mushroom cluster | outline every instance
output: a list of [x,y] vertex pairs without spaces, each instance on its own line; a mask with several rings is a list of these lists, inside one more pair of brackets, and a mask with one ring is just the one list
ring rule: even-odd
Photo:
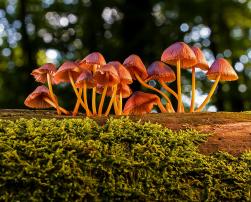
[[[161,112],[185,112],[184,106],[182,100],[181,69],[191,69],[192,73],[192,95],[190,107],[190,112],[201,112],[212,96],[216,88],[219,81],[231,81],[239,79],[237,75],[228,61],[222,58],[216,59],[210,68],[202,51],[196,47],[190,47],[183,42],[176,42],[164,50],[160,61],[154,61],[147,69],[139,56],[133,54],[126,58],[122,64],[117,61],[106,62],[103,56],[98,52],[91,53],[82,60],[76,61],[66,61],[57,69],[55,64],[47,63],[32,71],[31,75],[33,75],[36,81],[43,84],[47,84],[48,88],[44,85],[37,87],[26,99],[24,104],[31,108],[47,108],[54,107],[58,114],[77,115],[81,105],[87,116],[102,115],[108,116],[113,106],[116,115],[143,114],[150,113],[156,104]],[[71,113],[59,105],[58,100],[53,91],[53,85],[65,82],[69,82],[77,98],[73,112]],[[199,107],[195,110],[195,100],[196,78],[195,67],[208,72],[206,74],[209,80],[215,80],[207,97]],[[133,80],[137,80],[142,86],[158,93],[154,94],[137,91],[133,93],[129,85],[133,83]],[[149,80],[156,80],[166,90],[168,94],[148,84]],[[177,80],[177,93],[166,84]],[[91,108],[87,98],[88,89],[91,89],[92,93]],[[169,96],[173,96],[177,101],[177,110],[175,110]],[[111,97],[105,111],[104,105],[106,97]],[[97,102],[96,98],[97,94],[101,95],[98,107]],[[163,106],[160,97],[166,100],[167,105]],[[123,108],[123,97],[128,99]],[[171,68],[176,66],[176,74]]]

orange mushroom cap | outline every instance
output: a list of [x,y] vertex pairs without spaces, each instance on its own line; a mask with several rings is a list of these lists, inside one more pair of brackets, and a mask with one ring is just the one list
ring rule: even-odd
[[152,109],[155,104],[160,101],[160,99],[157,95],[148,93],[146,93],[139,91],[135,91],[132,96],[128,99],[126,103],[123,111],[125,115],[130,114],[139,115],[151,112]]
[[162,52],[161,61],[162,61],[168,64],[176,66],[178,60],[180,60],[181,64],[181,68],[182,68],[186,69],[196,65],[197,61],[196,57],[193,51],[188,45],[183,42],[176,42],[165,49],[163,53]]
[[176,80],[176,76],[174,72],[171,68],[171,67],[167,65],[160,61],[155,61],[148,67],[147,71],[149,76],[148,79],[151,80],[157,80],[167,82],[172,82]]
[[130,73],[133,80],[136,80],[136,78],[134,74],[134,72],[138,72],[137,73],[144,81],[148,76],[145,66],[139,56],[138,56],[134,54],[133,54],[131,55],[125,59],[125,60],[123,64],[128,70]]
[[119,83],[120,79],[119,80],[119,76],[114,66],[110,64],[107,64],[98,69],[94,75],[94,78],[98,84],[103,85],[112,86]]
[[120,62],[116,61],[112,61],[107,64],[109,64],[113,65],[117,71],[120,79],[120,83],[125,84],[129,84],[133,83],[133,81],[130,73]]
[[238,76],[228,61],[223,58],[218,58],[220,59],[215,60],[206,74],[209,80],[217,80],[215,79],[219,76],[217,75],[221,75],[220,80],[223,81],[233,81],[238,79]]
[[34,108],[51,108],[52,106],[46,102],[45,102],[43,98],[47,98],[50,99],[50,96],[48,88],[44,86],[38,86],[26,99],[24,102],[24,103],[27,107]]
[[106,62],[102,54],[98,52],[94,52],[88,55],[82,60],[77,64],[81,67],[79,68],[86,68],[92,71],[93,71],[93,65],[98,65],[99,67],[105,65],[106,63]]
[[196,47],[192,47],[192,49],[197,59],[197,64],[195,66],[203,70],[208,70],[209,68],[209,66],[203,53],[200,48]]
[[84,81],[89,89],[90,88],[96,87],[97,83],[96,82],[93,78],[92,72],[90,70],[86,69],[82,69],[81,72],[82,72],[77,79],[75,83],[75,86],[78,88],[83,88],[84,84]]
[[[117,90],[116,94],[119,95],[121,91],[122,95],[122,98],[126,98],[130,96],[132,94],[132,90],[131,89],[128,85],[124,85],[118,84],[117,89]],[[104,87],[105,86],[99,85],[97,87],[97,92],[100,94],[102,94]],[[106,95],[108,96],[112,96],[113,90],[112,92],[112,87],[108,87],[107,90]]]
[[68,73],[71,72],[72,76],[74,81],[77,81],[76,80],[81,73],[79,66],[74,62],[68,61],[67,61],[63,63],[54,75],[54,80],[56,84],[63,82],[70,82],[69,76]]
[[[38,68],[33,70],[31,74],[33,77],[34,75],[35,80],[38,82],[42,83],[46,83],[47,81],[47,74],[49,74],[53,76],[54,74],[57,70],[55,65],[51,63],[47,63]],[[52,78],[52,84],[54,84],[54,80]]]

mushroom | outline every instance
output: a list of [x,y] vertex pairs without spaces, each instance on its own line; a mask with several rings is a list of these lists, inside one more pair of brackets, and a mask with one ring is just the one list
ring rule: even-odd
[[[93,78],[92,72],[90,70],[86,69],[82,69],[82,72],[77,79],[75,83],[76,88],[80,88],[79,93],[81,95],[83,93],[84,102],[89,111],[90,111],[88,106],[87,95],[87,88],[91,88],[96,87],[96,82]],[[78,113],[78,109],[80,105],[79,99],[75,106],[73,113],[73,115],[76,115]]]
[[[130,73],[120,62],[116,61],[112,61],[107,64],[110,64],[114,66],[119,76],[120,80],[120,89],[122,89],[123,87],[121,86],[127,85],[133,83],[133,81]],[[122,90],[118,91],[119,90],[119,87],[117,91],[120,93],[119,94],[119,106],[117,106],[117,102],[116,98],[114,103],[115,105],[115,109],[118,109],[117,115],[121,115],[122,111],[122,107],[123,103],[122,104],[123,94],[123,90]]]
[[[57,109],[57,107],[55,103],[50,99],[50,93],[47,87],[43,86],[38,86],[26,99],[24,102],[24,103],[27,107],[34,108],[48,108],[53,107]],[[62,112],[67,115],[69,114],[69,112],[63,108],[59,106],[58,105],[58,109]],[[56,98],[54,94],[55,100]]]
[[192,47],[192,49],[197,59],[197,63],[196,65],[192,67],[192,95],[190,107],[190,112],[194,112],[194,111],[195,95],[196,97],[195,92],[196,81],[195,74],[195,69],[196,67],[201,69],[202,70],[207,71],[209,68],[209,66],[202,51],[197,47]]
[[123,65],[127,68],[131,75],[133,80],[137,80],[141,83],[140,84],[147,88],[157,92],[163,96],[167,101],[170,105],[172,109],[172,111],[174,111],[170,100],[163,92],[151,86],[144,82],[145,78],[146,80],[148,76],[145,66],[139,56],[138,56],[134,54],[131,55],[125,59]]
[[100,69],[98,69],[94,75],[94,79],[96,80],[97,84],[104,86],[104,90],[103,90],[99,106],[98,111],[98,113],[99,117],[102,113],[102,110],[108,86],[113,88],[113,93],[111,98],[106,112],[105,113],[106,117],[109,114],[110,110],[115,98],[117,89],[117,84],[118,84],[120,80],[117,72],[114,66],[110,64],[105,64],[107,65],[103,65]]
[[166,82],[172,82],[176,80],[176,77],[174,72],[171,68],[171,67],[167,65],[160,61],[155,61],[149,66],[147,70],[148,74],[148,76],[147,80],[157,80],[162,86],[165,90],[171,94],[178,100],[178,96],[176,92],[171,89],[171,88],[166,85]]
[[185,68],[183,69],[189,68],[195,65],[197,61],[194,53],[190,47],[186,44],[183,42],[176,42],[163,51],[161,58],[161,61],[171,65],[176,65],[177,69],[177,80],[178,100],[178,107],[177,111],[180,112],[182,111],[182,107],[181,88],[181,68]]
[[[92,71],[93,75],[94,75],[98,68],[102,67],[101,66],[106,64],[106,62],[102,54],[98,52],[93,52],[85,57],[84,59],[79,62],[79,66],[82,68],[82,67],[87,68]],[[96,87],[97,86],[93,87],[92,96],[92,107],[93,115],[95,115],[97,114],[96,105]]]
[[86,105],[83,101],[75,85],[75,82],[80,74],[80,70],[79,66],[75,63],[70,61],[67,61],[63,63],[54,75],[54,79],[56,84],[63,82],[70,82],[77,97],[77,98],[86,112],[86,115],[90,117],[91,113]]
[[158,96],[154,94],[146,93],[139,91],[137,91],[133,93],[133,94],[127,101],[124,108],[123,113],[126,115],[132,114],[135,115],[139,115],[151,112],[153,106],[157,104],[161,111],[162,112],[166,112],[166,110],[164,106],[162,104],[159,97]]
[[220,59],[215,60],[206,74],[209,80],[215,80],[215,81],[208,95],[203,102],[198,108],[196,111],[196,112],[200,112],[206,105],[210,99],[214,92],[216,88],[219,81],[233,81],[238,79],[238,76],[228,61],[223,58],[218,58]]
[[51,98],[55,104],[57,108],[57,112],[60,116],[61,112],[58,107],[58,103],[55,97],[54,96],[52,85],[54,84],[53,75],[57,70],[55,65],[51,63],[47,63],[32,71],[31,75],[35,78],[36,81],[45,84],[47,82],[48,84],[50,95]]

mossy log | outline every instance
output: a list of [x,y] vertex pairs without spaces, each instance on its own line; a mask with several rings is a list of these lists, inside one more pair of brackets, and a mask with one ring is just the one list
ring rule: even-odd
[[[218,112],[214,113],[170,113],[150,114],[139,116],[130,116],[130,119],[137,121],[138,120],[145,122],[149,121],[153,123],[158,123],[164,126],[173,130],[177,130],[189,128],[195,129],[203,132],[212,134],[208,139],[206,143],[201,144],[200,151],[204,154],[209,154],[213,152],[220,151],[225,151],[231,153],[229,154],[237,155],[245,151],[251,150],[251,112]],[[31,118],[46,119],[57,118],[55,119],[74,118],[85,118],[85,115],[80,113],[78,116],[58,116],[54,110],[36,110],[14,109],[2,109],[0,112],[0,119],[4,119],[13,120],[21,118],[25,118],[29,119]],[[101,117],[92,117],[96,122],[102,125],[106,122],[107,118],[103,116]]]

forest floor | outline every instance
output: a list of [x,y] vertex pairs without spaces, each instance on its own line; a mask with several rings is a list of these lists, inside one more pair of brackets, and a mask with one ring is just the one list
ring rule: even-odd
[[[195,129],[198,131],[211,134],[208,139],[205,143],[201,144],[199,148],[201,153],[205,154],[209,154],[218,151],[225,151],[230,153],[234,155],[237,155],[245,151],[251,151],[251,112],[218,112],[214,113],[176,113],[168,114],[164,113],[158,114],[149,114],[141,116],[130,116],[130,119],[136,120],[140,120],[143,122],[149,121],[153,123],[158,123],[164,126],[173,130],[188,129]],[[37,119],[46,118],[55,118],[59,119],[66,118],[84,118],[85,116],[80,114],[74,117],[72,116],[59,116],[55,114],[55,111],[47,110],[30,110],[8,109],[2,109],[0,112],[0,119],[14,120],[20,118],[39,118]],[[100,124],[104,124],[108,117],[94,117],[92,118]],[[119,116],[113,116],[117,118]]]

